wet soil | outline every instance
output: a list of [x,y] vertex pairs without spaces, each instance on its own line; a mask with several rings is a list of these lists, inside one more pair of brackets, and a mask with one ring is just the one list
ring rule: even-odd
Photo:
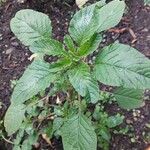
[[[9,24],[11,19],[15,14],[19,10],[25,8],[29,8],[43,12],[49,15],[52,21],[53,29],[53,37],[61,41],[63,40],[63,36],[67,33],[68,24],[72,16],[77,9],[73,1],[68,4],[62,1],[56,2],[56,0],[47,0],[43,1],[39,0],[28,0],[24,3],[18,3],[17,0],[8,0],[5,4],[0,7],[0,100],[5,106],[0,109],[0,118],[2,119],[6,110],[10,103],[10,96],[12,92],[11,81],[17,79],[21,76],[23,72],[30,62],[28,59],[31,54],[27,47],[23,46],[15,37],[10,30]],[[102,46],[112,42],[118,40],[122,43],[128,44],[136,48],[145,55],[150,58],[150,8],[144,5],[142,0],[126,0],[128,13],[125,14],[120,24],[113,30],[108,31],[104,35],[104,39],[102,43]],[[144,150],[150,143],[150,141],[146,140],[144,136],[143,137],[143,132],[150,133],[150,129],[146,127],[146,123],[150,123],[150,101],[146,101],[145,105],[141,108],[136,110],[140,111],[140,115],[138,117],[133,115],[133,111],[126,111],[118,108],[116,104],[106,106],[106,111],[111,114],[119,112],[125,115],[126,119],[124,125],[131,124],[134,128],[134,133],[136,140],[135,142],[131,142],[129,136],[118,134],[120,135],[113,135],[112,139],[110,143],[110,150]],[[9,144],[6,144],[3,140],[0,143],[0,149],[5,150],[11,149]],[[62,150],[61,142],[54,140],[54,150]],[[43,141],[41,139],[40,143],[42,148],[51,150],[52,148]],[[150,99],[147,91],[146,99]]]

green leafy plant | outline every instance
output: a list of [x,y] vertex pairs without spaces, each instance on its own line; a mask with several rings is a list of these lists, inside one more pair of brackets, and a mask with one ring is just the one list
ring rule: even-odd
[[144,4],[149,6],[150,4],[150,0],[144,0]]
[[0,0],[0,6],[5,2],[7,1],[5,0]]
[[[53,114],[54,124],[53,132],[48,132],[49,135],[62,136],[63,146],[65,150],[85,149],[96,150],[97,146],[97,141],[96,128],[92,120],[91,114],[86,105],[92,103],[94,104],[102,101],[101,96],[102,91],[99,90],[99,82],[108,85],[117,87],[113,94],[120,107],[130,109],[140,107],[143,103],[142,98],[142,94],[145,89],[150,88],[150,60],[130,46],[116,42],[101,49],[92,65],[89,65],[87,56],[97,50],[102,39],[102,32],[118,24],[121,19],[124,12],[125,5],[124,1],[115,0],[107,4],[103,1],[98,2],[90,6],[83,8],[74,15],[70,23],[68,32],[70,33],[64,37],[64,44],[52,38],[52,31],[51,22],[48,16],[42,13],[28,9],[19,11],[11,21],[10,25],[12,31],[25,46],[29,46],[29,48],[35,57],[33,61],[26,70],[21,78],[18,80],[11,97],[11,104],[7,111],[4,121],[5,128],[9,136],[18,130],[26,119],[29,107],[40,101],[32,103],[31,98],[51,86],[52,87],[47,96],[56,95],[56,97],[61,90],[65,95],[65,103],[53,105],[49,106],[54,108],[46,110],[48,104],[47,101],[43,107],[44,114]],[[121,123],[120,119],[117,119],[111,118],[106,119],[107,127],[114,127],[113,123],[117,125]],[[46,55],[51,56],[57,56],[57,61],[49,63],[44,59]]]

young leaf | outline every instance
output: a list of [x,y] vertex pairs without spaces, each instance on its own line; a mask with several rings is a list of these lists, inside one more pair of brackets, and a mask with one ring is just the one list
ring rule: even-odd
[[106,30],[118,24],[121,19],[124,12],[125,5],[124,1],[116,0],[114,0],[106,5],[105,6],[105,1],[101,1],[94,4],[90,6],[86,7],[82,9],[74,15],[74,16],[70,23],[69,32],[72,38],[76,41],[78,45],[80,45],[84,43],[91,38],[91,37],[94,33],[98,33],[102,31]]
[[112,1],[106,5],[104,6],[98,11],[97,12],[99,16],[99,20],[98,25],[99,25],[97,33],[98,32],[100,32],[108,29],[117,25],[120,21],[123,15],[125,7],[125,2],[123,1],[118,0],[114,0]]
[[51,83],[56,79],[57,75],[52,73],[50,70],[50,64],[43,61],[35,60],[26,70],[23,75],[19,80],[17,83],[17,84],[14,89],[11,99],[11,103],[15,104],[16,105],[20,104],[31,98],[39,92],[45,90],[50,84]]
[[46,54],[48,55],[59,56],[63,55],[64,49],[62,44],[58,41],[51,39],[43,39],[41,40],[35,41],[30,47],[31,52],[36,53],[42,54],[42,55]]
[[114,91],[114,98],[115,96],[117,103],[118,101],[119,106],[125,109],[133,109],[141,107],[143,103],[143,94],[144,92],[142,90],[132,89],[118,88],[118,89]]
[[76,42],[79,46],[80,45],[84,43],[91,38],[92,35],[97,31],[98,27],[99,16],[97,12],[96,14],[96,9],[99,9],[95,6],[103,6],[105,4],[102,0],[102,2],[98,2],[94,4],[84,8],[77,12],[72,19],[70,23],[69,30],[69,32],[71,36]]
[[77,55],[81,57],[81,56],[85,56],[89,55],[89,54],[94,52],[98,47],[102,39],[102,36],[99,34],[94,34],[90,39],[80,46],[78,50],[77,51]]
[[64,123],[63,127],[61,129],[61,135],[62,137],[64,150],[96,150],[97,146],[97,141],[96,132],[95,134],[94,129],[91,124],[91,123],[87,117],[81,114],[78,114],[69,119],[66,123]]
[[34,44],[32,43],[38,40],[50,38],[52,29],[51,25],[51,21],[50,21],[48,16],[42,13],[33,10],[27,9],[23,9],[25,10],[21,10],[16,13],[15,17],[11,20],[10,24],[11,28],[12,31],[23,44],[27,46]]
[[69,50],[73,52],[77,51],[76,50],[75,46],[72,39],[69,35],[66,35],[64,38],[64,42],[66,45],[68,49]]
[[63,59],[59,59],[57,62],[50,65],[50,72],[54,72],[54,73],[65,69],[71,65],[72,63],[70,59],[66,58],[61,58]]
[[116,43],[113,44],[104,48],[100,54],[99,52],[98,58],[97,56],[96,63],[94,69],[94,73],[97,79],[98,80],[103,83],[108,85],[115,86],[121,86],[125,88],[143,89],[150,88],[150,60],[133,48],[127,45]]
[[99,99],[99,87],[97,81],[94,79],[93,78],[91,74],[90,75],[90,70],[88,66],[86,64],[82,63],[80,64],[79,64],[72,69],[68,71],[69,78],[70,82],[78,93],[82,96],[84,97],[85,96],[88,94],[90,95],[90,99],[92,103],[96,103]]
[[121,124],[122,122],[123,124],[124,116],[119,115],[121,114],[116,114],[118,115],[108,117],[107,121],[107,125],[109,128],[113,128]]
[[23,120],[24,120],[25,116],[24,117],[25,111],[25,106],[24,104],[21,104],[17,105],[10,105],[10,106],[7,111],[4,119],[4,123],[5,129],[8,134],[8,135],[12,135],[14,133],[19,129],[21,125]]

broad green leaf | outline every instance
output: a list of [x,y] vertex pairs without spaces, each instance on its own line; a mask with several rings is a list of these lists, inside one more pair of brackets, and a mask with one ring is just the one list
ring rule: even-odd
[[98,80],[104,84],[114,86],[120,86],[126,88],[143,89],[150,88],[150,60],[140,53],[135,49],[127,45],[116,43],[113,44],[104,48],[101,53],[98,54],[95,65],[94,69],[94,73],[97,79]]
[[76,50],[75,46],[72,39],[69,35],[66,35],[64,38],[64,42],[68,49],[69,50],[73,52],[77,51]]
[[74,15],[74,16],[70,23],[69,32],[72,38],[76,41],[78,45],[80,45],[84,43],[91,38],[91,37],[94,33],[98,33],[102,31],[106,30],[118,24],[121,19],[124,12],[125,6],[125,5],[124,1],[116,0],[114,0],[109,3],[105,5],[105,1],[101,1],[94,4],[90,6],[86,7],[82,9]]
[[97,139],[95,131],[94,133],[94,129],[91,124],[91,123],[87,117],[81,114],[77,114],[79,115],[76,115],[71,118],[65,123],[61,129],[61,135],[62,137],[64,150],[96,150],[97,146]]
[[77,55],[80,56],[85,56],[89,55],[89,54],[94,52],[98,47],[102,39],[102,36],[98,34],[94,34],[89,40],[82,45],[81,45],[77,51]]
[[50,38],[52,29],[51,25],[51,21],[50,21],[48,16],[42,13],[32,10],[28,9],[24,9],[17,12],[14,18],[12,19],[10,24],[12,32],[16,35],[19,40],[25,45],[28,46],[33,44],[33,42],[43,39],[45,39]]
[[80,45],[84,43],[91,38],[92,35],[97,31],[98,27],[99,16],[97,12],[95,11],[97,10],[99,6],[103,6],[105,4],[103,0],[102,2],[98,2],[94,4],[84,8],[77,12],[72,19],[70,23],[69,30],[69,32],[71,36],[76,42],[79,46]]
[[31,52],[36,53],[42,54],[42,55],[46,54],[48,55],[59,56],[63,55],[64,49],[62,44],[58,41],[51,39],[43,39],[41,40],[35,41],[30,47]]
[[71,83],[75,89],[80,95],[84,97],[85,96],[88,94],[90,95],[90,99],[92,103],[94,103],[98,101],[99,99],[99,87],[97,82],[92,76],[90,73],[90,69],[89,68],[86,64],[82,63],[80,64],[79,64],[72,69],[68,71],[68,73],[69,79]]
[[10,105],[10,106],[7,111],[4,119],[4,123],[5,129],[8,134],[8,135],[12,135],[14,133],[19,129],[21,125],[23,120],[24,120],[25,116],[24,117],[25,111],[25,106],[24,104],[21,104],[17,105]]
[[43,61],[35,60],[26,70],[23,75],[19,80],[17,83],[17,84],[14,89],[11,99],[11,103],[15,104],[16,105],[20,104],[31,98],[39,92],[45,90],[50,84],[51,83],[55,80],[56,80],[57,75],[52,73],[50,69],[50,64]]
[[143,93],[145,93],[141,90],[130,89],[118,88],[118,89],[114,91],[114,96],[120,107],[124,108],[125,109],[132,109],[141,107],[143,104]]
[[100,32],[106,30],[115,26],[119,23],[123,15],[125,7],[125,2],[123,1],[118,0],[114,0],[112,1],[106,5],[104,6],[98,11],[97,12],[99,16],[99,19],[98,26],[99,24],[98,31],[96,32]]

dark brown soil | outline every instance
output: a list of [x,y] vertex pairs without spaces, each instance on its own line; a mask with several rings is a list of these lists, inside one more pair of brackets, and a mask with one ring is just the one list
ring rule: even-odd
[[[10,102],[10,97],[12,90],[11,85],[11,81],[19,78],[22,74],[26,67],[30,62],[28,59],[31,54],[28,50],[28,48],[22,45],[15,37],[11,32],[9,26],[10,19],[14,16],[17,11],[24,8],[29,8],[43,12],[49,15],[52,21],[53,27],[53,36],[58,40],[62,41],[65,33],[67,33],[68,23],[71,18],[72,14],[76,11],[76,6],[71,2],[68,6],[64,3],[60,2],[57,3],[52,0],[46,0],[43,2],[40,0],[27,0],[27,2],[20,4],[16,2],[18,0],[8,0],[4,5],[0,7],[0,101],[4,103],[7,106],[0,109],[0,118],[3,118],[6,108]],[[128,12],[124,17],[121,22],[118,26],[117,29],[127,28],[122,33],[121,30],[116,33],[116,27],[114,32],[112,30],[106,33],[103,43],[109,43],[115,40],[119,40],[120,42],[129,44],[135,47],[145,55],[150,58],[150,8],[143,5],[143,0],[127,0]],[[109,113],[114,113],[119,112],[126,115],[126,120],[130,120],[134,128],[134,133],[136,138],[136,142],[132,143],[129,137],[124,135],[113,135],[112,140],[110,144],[110,150],[144,150],[150,143],[150,141],[146,141],[142,134],[144,132],[150,132],[150,130],[145,127],[146,123],[150,123],[150,101],[146,101],[146,103],[141,109],[137,109],[140,111],[140,116],[138,116],[136,120],[132,111],[126,111],[118,108],[115,104],[111,107],[107,106],[106,109]],[[0,144],[0,150],[10,150],[9,145],[1,141]],[[61,150],[60,145],[62,144],[57,141],[54,145],[56,150]],[[41,141],[41,149],[52,149]],[[147,95],[147,99],[149,99],[149,95]]]

